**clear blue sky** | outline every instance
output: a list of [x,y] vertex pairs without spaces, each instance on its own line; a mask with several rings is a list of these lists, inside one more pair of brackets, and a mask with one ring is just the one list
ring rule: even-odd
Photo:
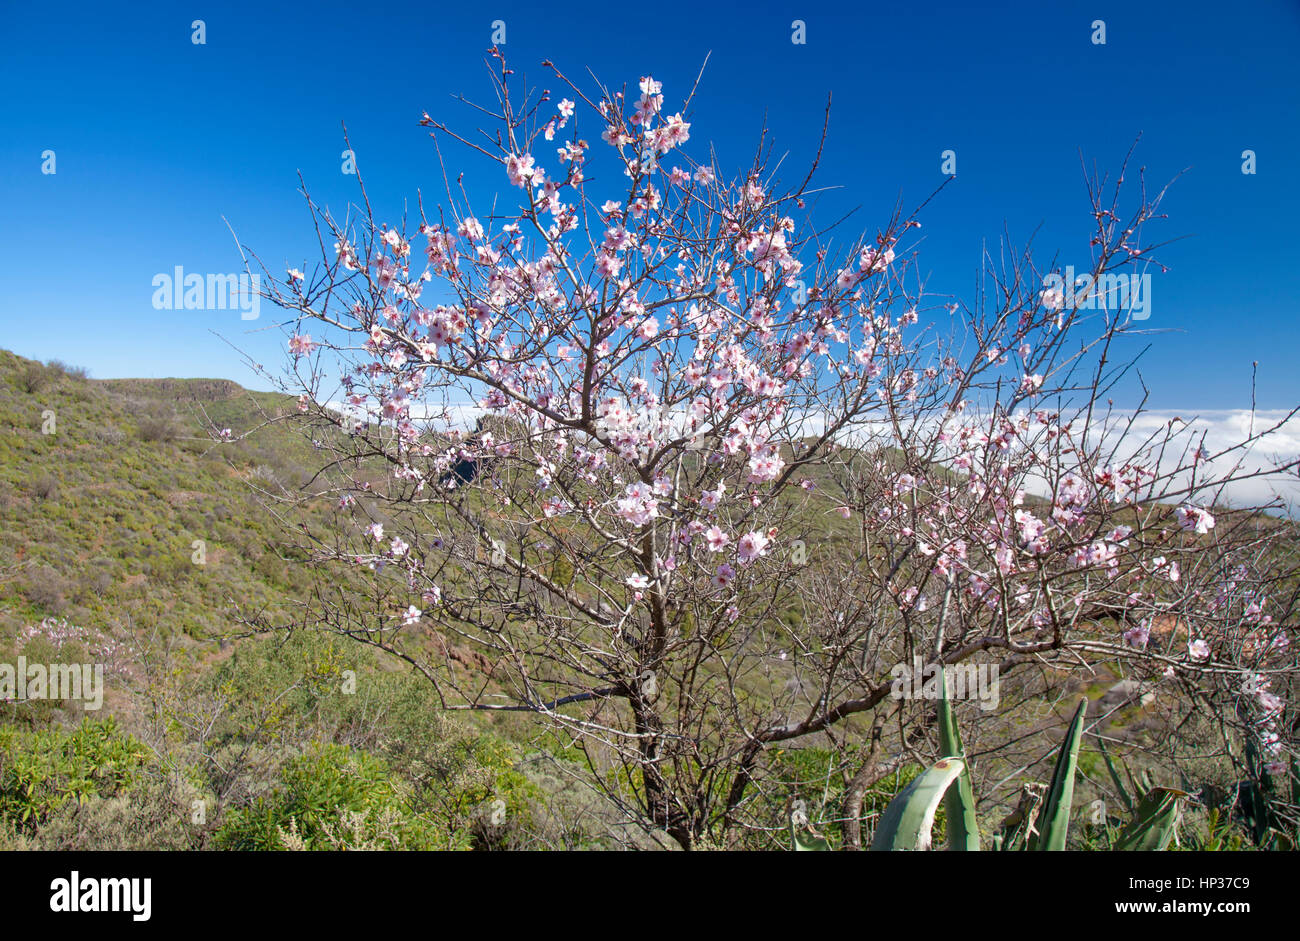
[[[827,92],[834,93],[831,135],[819,182],[844,187],[825,199],[826,218],[860,205],[859,224],[875,230],[898,200],[913,207],[941,182],[940,152],[956,151],[958,179],[925,211],[921,260],[933,290],[969,294],[982,243],[1007,229],[1020,240],[1041,225],[1036,244],[1065,263],[1087,264],[1088,213],[1078,154],[1114,169],[1139,131],[1138,161],[1156,185],[1191,167],[1170,193],[1163,235],[1189,237],[1160,252],[1171,272],[1155,276],[1150,327],[1177,331],[1155,335],[1143,369],[1160,408],[1227,408],[1248,405],[1251,360],[1260,361],[1259,405],[1276,409],[1300,403],[1300,247],[1300,2],[811,3],[588,4],[584,3],[262,3],[0,3],[0,257],[0,346],[26,356],[83,364],[96,376],[221,376],[258,386],[220,335],[268,364],[278,363],[283,342],[268,304],[252,324],[230,311],[156,311],[151,278],[178,265],[192,272],[237,272],[241,263],[222,216],[274,269],[310,261],[312,234],[295,177],[300,169],[317,198],[338,209],[355,196],[354,179],[340,173],[341,121],[346,121],[373,201],[392,219],[419,188],[436,196],[440,185],[431,141],[417,123],[424,110],[469,129],[473,117],[450,96],[490,97],[483,61],[493,20],[505,20],[511,65],[548,86],[540,61],[548,57],[573,75],[588,67],[612,85],[649,74],[664,82],[669,106],[684,93],[707,53],[712,55],[693,115],[692,152],[714,141],[725,169],[745,164],[765,115],[793,178],[810,157]],[[192,45],[190,23],[205,20],[207,45]],[[790,43],[794,19],[806,21],[807,44]],[[40,173],[44,150],[56,151],[57,174]],[[1245,149],[1257,153],[1258,173],[1240,172]],[[1090,42],[1095,19],[1106,21],[1106,45]]]

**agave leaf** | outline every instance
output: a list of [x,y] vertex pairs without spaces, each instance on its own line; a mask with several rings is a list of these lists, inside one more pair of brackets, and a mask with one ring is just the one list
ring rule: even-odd
[[1125,765],[1125,772],[1128,778],[1131,788],[1130,793],[1146,793],[1135,777],[1131,767]]
[[1218,831],[1219,809],[1215,807],[1210,809],[1207,814],[1207,837],[1199,848],[1204,851],[1218,851],[1223,843],[1222,835]]
[[811,834],[802,835],[792,825],[793,851],[830,851],[829,842],[823,838]]
[[1129,813],[1134,813],[1134,803],[1118,774],[1114,764],[1104,744],[1104,740],[1099,735],[1098,739],[1099,749],[1121,801]]
[[913,850],[928,850],[931,844],[931,830],[938,807],[950,785],[956,780],[965,768],[964,762],[957,758],[943,758],[915,779],[889,803],[879,821],[871,847],[872,851]]
[[[1268,838],[1269,826],[1269,793],[1272,789],[1271,775],[1261,769],[1262,760],[1253,736],[1246,736],[1245,755],[1248,768],[1253,769],[1260,768],[1259,774],[1252,773],[1245,801],[1245,810],[1251,823],[1254,842],[1258,846],[1263,846]],[[1242,800],[1239,787],[1238,800]]]
[[1088,701],[1085,696],[1080,702],[1061,747],[1048,794],[1036,822],[1037,833],[1030,838],[1026,849],[1056,851],[1063,850],[1065,846],[1073,797],[1074,783],[1079,749]]
[[[944,797],[946,817],[948,849],[956,851],[978,851],[980,847],[972,785],[968,766],[964,767],[956,782],[956,786],[948,789]],[[964,752],[946,684],[946,671],[940,668],[939,732],[942,757],[964,758]]]
[[1181,801],[1188,796],[1186,792],[1166,787],[1155,787],[1145,795],[1140,802],[1134,817],[1121,833],[1114,846],[1114,850],[1131,851],[1164,851],[1174,837],[1181,810]]

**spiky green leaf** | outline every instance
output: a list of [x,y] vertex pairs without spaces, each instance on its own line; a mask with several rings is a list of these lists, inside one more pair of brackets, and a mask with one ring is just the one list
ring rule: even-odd
[[1121,801],[1129,813],[1134,813],[1134,804],[1115,767],[1102,738],[1098,737],[1098,745],[1105,764]]
[[1065,848],[1073,797],[1074,785],[1078,755],[1088,700],[1082,698],[1060,749],[1051,784],[1035,825],[1037,832],[1031,837],[1027,848],[1033,850],[1061,851]]
[[[974,797],[969,768],[964,767],[954,787],[949,788],[944,797],[948,846],[951,851],[976,851],[980,849]],[[946,671],[940,669],[939,730],[942,756],[964,759],[964,752],[947,688]]]
[[1114,850],[1135,851],[1164,851],[1173,839],[1181,811],[1181,802],[1187,796],[1187,792],[1165,787],[1155,787],[1141,799],[1133,819],[1124,828],[1114,846]]
[[936,813],[945,793],[966,767],[959,758],[944,758],[916,778],[889,803],[879,821],[871,847],[872,851],[913,850],[928,850],[931,844],[931,831]]

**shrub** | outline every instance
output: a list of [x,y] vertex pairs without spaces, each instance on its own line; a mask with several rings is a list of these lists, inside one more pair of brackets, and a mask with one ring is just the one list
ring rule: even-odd
[[48,474],[41,474],[33,483],[33,491],[37,497],[43,500],[53,499],[57,496],[58,488],[58,483],[56,478]]
[[48,370],[55,375],[65,376],[79,382],[84,382],[88,380],[89,376],[89,371],[86,367],[70,365],[54,358],[47,363]]
[[180,798],[179,786],[170,778],[141,777],[138,782],[109,797],[92,796],[84,802],[68,801],[48,813],[37,829],[7,826],[0,820],[0,850],[71,851],[168,851],[198,849],[201,830],[191,824],[189,802]]
[[29,394],[35,394],[47,388],[51,378],[48,370],[41,364],[37,362],[30,362],[24,366],[19,375],[21,387]]
[[169,442],[175,439],[178,433],[174,413],[161,407],[155,407],[141,415],[138,424],[138,430],[141,440],[148,442]]
[[217,847],[234,850],[319,849],[446,849],[451,845],[447,834],[440,834],[430,821],[411,813],[403,788],[384,761],[340,745],[315,745],[304,755],[285,764],[279,784],[272,793],[229,813],[217,833]]
[[66,596],[69,588],[67,580],[58,572],[48,565],[43,565],[29,572],[26,581],[25,594],[31,602],[55,614],[60,613],[66,606]]
[[95,596],[102,596],[114,585],[115,580],[111,571],[107,567],[110,563],[106,560],[97,560],[89,576],[88,587]]
[[61,729],[26,732],[10,727],[0,727],[0,821],[12,829],[34,832],[44,821],[66,804],[83,804],[96,797],[114,797],[130,788],[149,755],[145,746],[119,730],[114,719],[104,720],[87,720],[71,732]]

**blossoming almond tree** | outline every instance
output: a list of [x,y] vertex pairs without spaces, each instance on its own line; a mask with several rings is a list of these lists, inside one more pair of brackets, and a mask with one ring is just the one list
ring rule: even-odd
[[[1122,314],[1066,307],[1025,252],[987,273],[974,304],[939,302],[921,288],[908,238],[919,222],[898,212],[871,236],[844,243],[809,217],[812,174],[783,188],[761,149],[749,170],[732,179],[698,143],[689,104],[668,108],[661,83],[644,76],[635,92],[580,87],[547,63],[564,95],[518,93],[514,74],[494,49],[496,102],[480,135],[465,136],[426,115],[443,167],[446,202],[387,225],[369,207],[341,220],[311,201],[322,257],[311,271],[264,278],[267,297],[292,315],[285,382],[322,457],[320,471],[295,499],[336,501],[335,525],[297,535],[319,586],[293,623],[336,631],[406,659],[448,709],[531,712],[590,766],[590,780],[643,826],[686,847],[784,823],[763,811],[773,749],[812,744],[842,752],[847,844],[858,845],[861,796],[883,767],[874,747],[886,718],[903,728],[896,755],[932,753],[926,705],[893,699],[891,667],[910,660],[998,662],[1004,679],[1029,667],[1083,676],[1101,661],[1169,686],[1217,721],[1235,756],[1252,735],[1274,772],[1294,751],[1288,695],[1295,672],[1295,555],[1278,550],[1291,528],[1256,509],[1220,509],[1225,487],[1255,473],[1235,460],[1268,435],[1262,427],[1236,448],[1208,455],[1186,425],[1138,439],[1132,413],[1114,411],[1106,395],[1124,373],[1112,348],[1132,327]],[[1093,177],[1093,277],[1149,258],[1142,228],[1157,214],[1158,194],[1121,219],[1118,187]],[[449,142],[499,170],[500,187],[472,197],[440,149]],[[339,566],[361,567],[373,588],[364,598],[340,593],[330,575]]]

